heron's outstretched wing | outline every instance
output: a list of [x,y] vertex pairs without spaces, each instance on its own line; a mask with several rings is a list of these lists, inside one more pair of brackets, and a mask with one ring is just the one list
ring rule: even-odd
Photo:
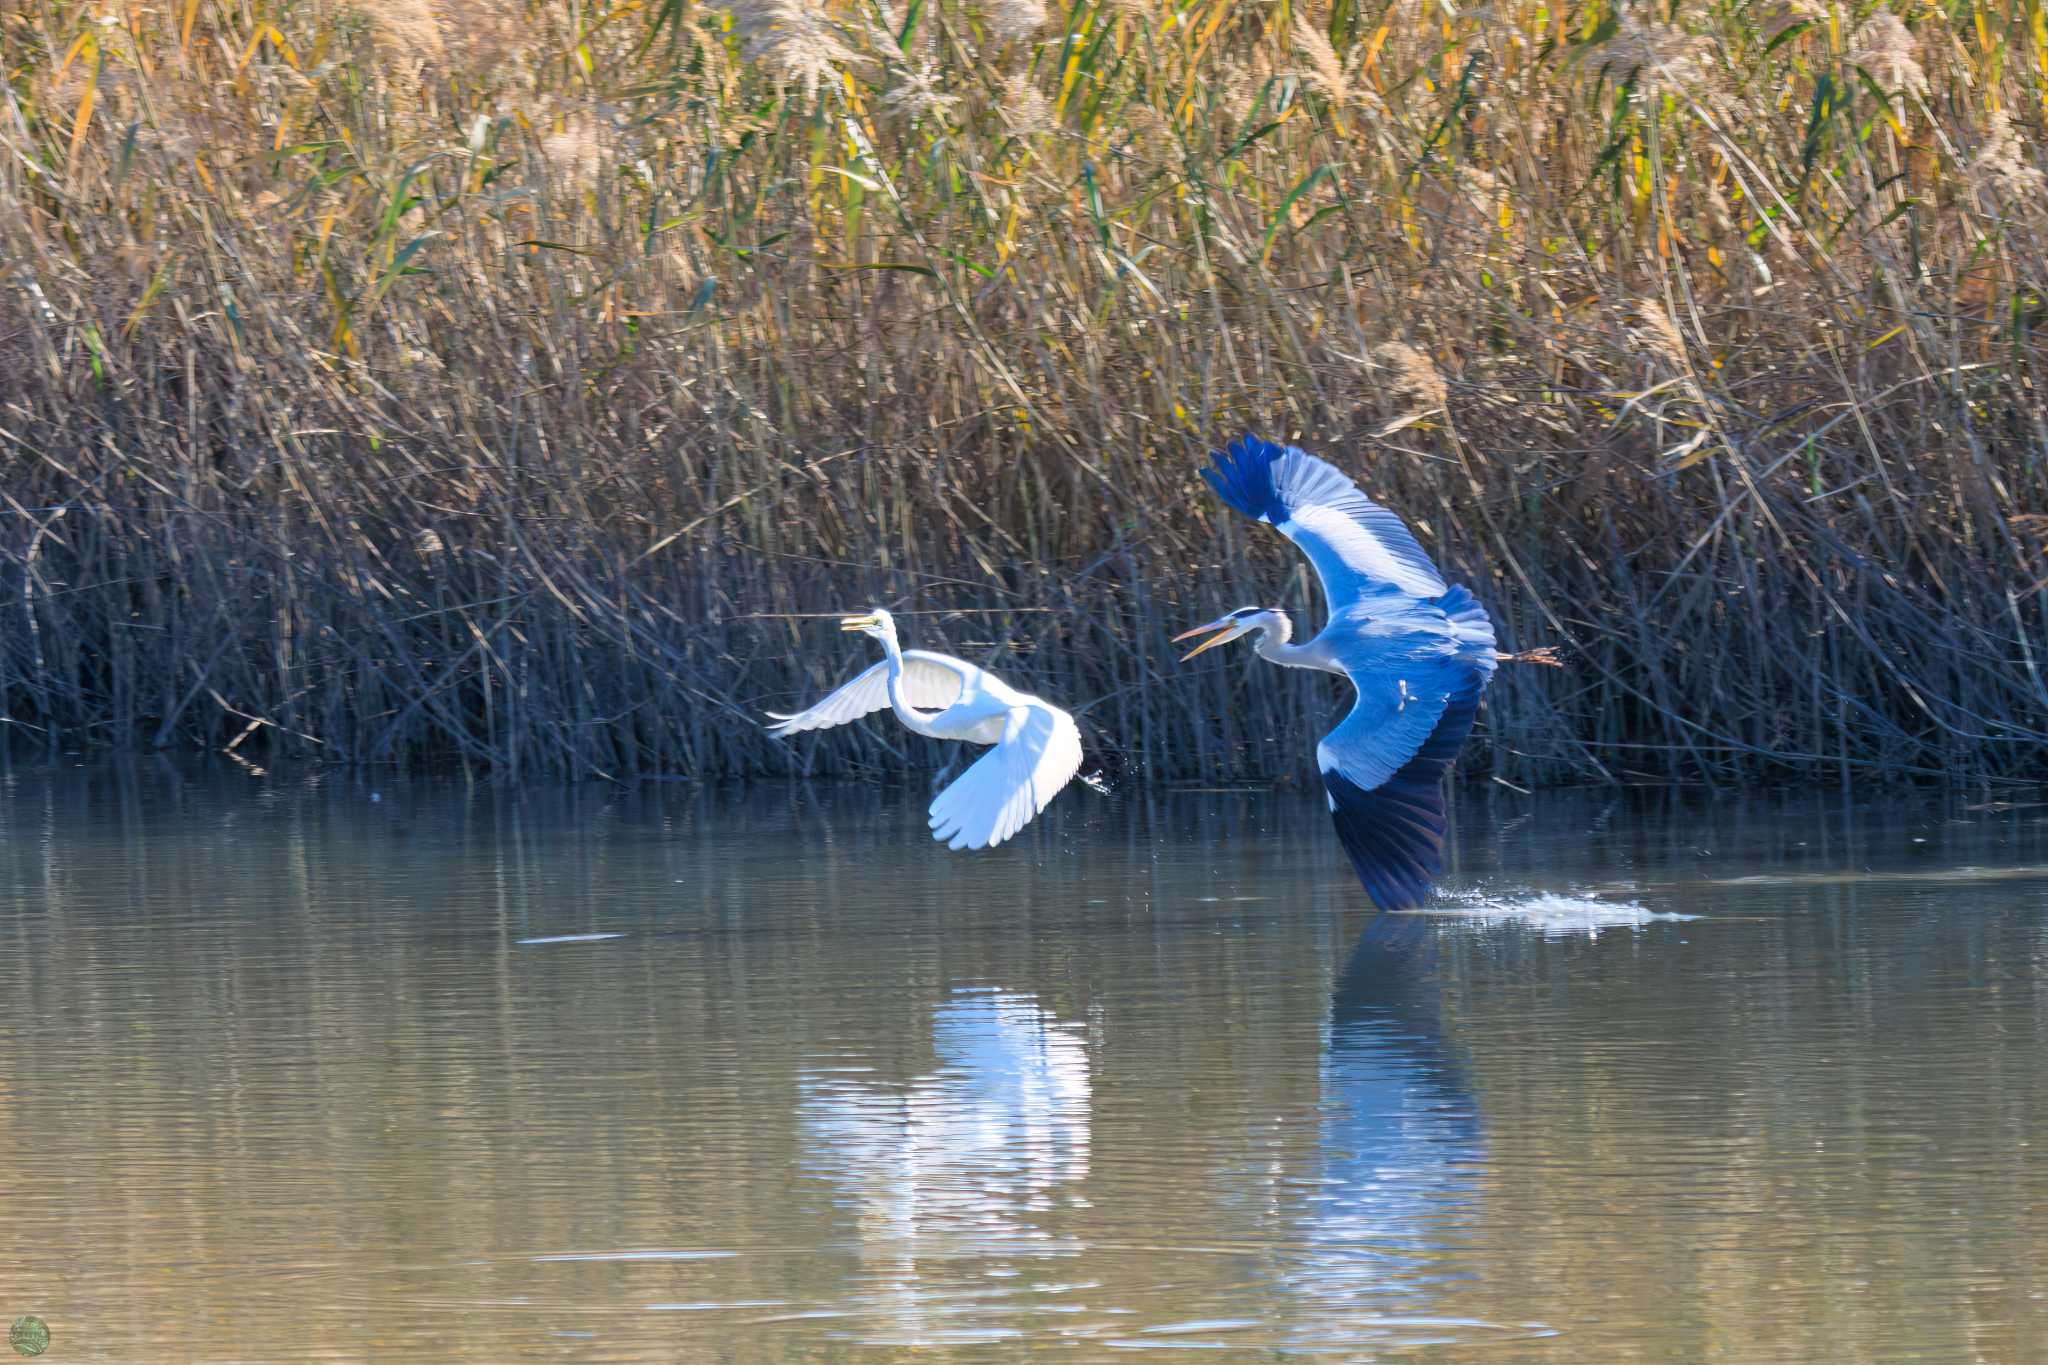
[[1318,759],[1338,837],[1371,899],[1382,910],[1409,909],[1421,903],[1439,871],[1446,823],[1442,779],[1470,731],[1488,671],[1462,659],[1446,671],[1429,670],[1418,691],[1398,682],[1366,682],[1348,717],[1318,745]]
[[1302,549],[1318,572],[1332,616],[1359,597],[1390,585],[1410,596],[1434,600],[1448,590],[1438,570],[1397,515],[1367,498],[1352,480],[1328,463],[1296,447],[1282,447],[1249,435],[1220,452],[1211,452],[1216,467],[1201,472],[1225,503],[1248,517],[1270,523]]
[[1051,801],[1076,773],[1082,758],[1079,732],[1068,713],[1035,700],[1012,708],[1001,740],[934,799],[929,812],[933,835],[953,849],[993,847],[1013,836]]
[[[807,710],[791,715],[767,712],[775,723],[766,728],[777,737],[844,724],[889,706],[887,660],[878,662]],[[903,652],[905,693],[912,706],[920,710],[942,710],[953,705],[963,691],[971,665],[945,655],[915,650]]]

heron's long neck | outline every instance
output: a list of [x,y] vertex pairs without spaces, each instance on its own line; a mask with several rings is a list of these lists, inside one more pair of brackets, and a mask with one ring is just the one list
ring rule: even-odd
[[906,727],[916,732],[930,736],[934,735],[930,716],[915,709],[910,703],[904,690],[904,665],[899,643],[892,633],[881,637],[888,667],[888,693],[893,710]]
[[1292,633],[1291,617],[1276,613],[1267,618],[1263,623],[1253,649],[1258,655],[1276,664],[1289,667],[1327,669],[1328,662],[1314,646],[1313,642],[1301,645],[1290,644]]

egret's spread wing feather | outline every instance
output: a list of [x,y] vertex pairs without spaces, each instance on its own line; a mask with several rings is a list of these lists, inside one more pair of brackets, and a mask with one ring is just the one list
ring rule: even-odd
[[[889,706],[887,659],[878,662],[807,710],[791,715],[768,713],[776,723],[767,727],[771,733],[780,736],[843,725]],[[966,665],[943,655],[920,651],[906,651],[903,655],[905,696],[917,710],[942,710],[954,704],[964,690]]]
[[[1368,894],[1381,911],[1407,909],[1420,904],[1440,870],[1446,821],[1441,780],[1470,732],[1487,673],[1473,668],[1434,706],[1417,713],[1431,716],[1431,723],[1407,757],[1389,776],[1371,786],[1361,785],[1343,768],[1324,763],[1323,777],[1338,837]],[[1367,774],[1387,753],[1408,744],[1415,722],[1400,723],[1400,718],[1417,709],[1412,706],[1394,717],[1401,740],[1388,738],[1358,746],[1339,743],[1356,756],[1371,751],[1373,761],[1356,763],[1354,770]],[[1351,726],[1360,713],[1357,708],[1319,747],[1319,757]]]
[[1448,590],[1435,565],[1397,515],[1369,499],[1350,478],[1328,463],[1296,447],[1282,447],[1248,435],[1221,452],[1211,452],[1216,467],[1201,472],[1225,502],[1248,517],[1269,522],[1302,549],[1318,571],[1332,614],[1359,596],[1389,585],[1413,597],[1438,598]]
[[1041,702],[1012,708],[1001,740],[934,799],[929,812],[933,835],[953,849],[994,847],[1016,834],[1072,779],[1083,757],[1077,727],[1068,714]]

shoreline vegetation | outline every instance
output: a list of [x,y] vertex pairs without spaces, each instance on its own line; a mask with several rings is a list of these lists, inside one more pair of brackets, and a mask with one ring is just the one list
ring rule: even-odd
[[1558,645],[1567,668],[1506,670],[1459,767],[1512,782],[2036,777],[2048,755],[2048,302],[2044,9],[1957,0],[1894,9],[1792,0],[1643,7],[1114,0],[1062,9],[1037,0],[520,4],[465,0],[19,0],[0,17],[0,706],[16,752],[173,746],[524,775],[717,777],[937,763],[892,732],[778,744],[758,729],[762,710],[807,703],[872,660],[819,618],[888,605],[911,645],[951,650],[1077,712],[1094,760],[1122,773],[1183,781],[1295,775],[1347,697],[1242,660],[1178,666],[1167,637],[1236,605],[1286,605],[1308,627],[1321,606],[1291,547],[1217,505],[1196,476],[1205,451],[1248,429],[1301,443],[1358,477],[1493,614],[1506,649]]

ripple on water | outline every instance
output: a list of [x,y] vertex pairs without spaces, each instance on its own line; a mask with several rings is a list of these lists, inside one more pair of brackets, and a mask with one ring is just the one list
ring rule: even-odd
[[620,1251],[553,1253],[531,1256],[529,1260],[537,1263],[566,1262],[688,1261],[730,1258],[738,1253],[725,1250],[628,1250]]
[[[1477,1344],[1554,1335],[1548,1325],[1346,1312],[1302,1318],[1283,1310],[1274,1317],[1148,1318],[1175,1305],[1175,1284],[1189,1281],[1191,1263],[1238,1257],[1253,1249],[1288,1257],[1311,1248],[1190,1247],[1094,1245],[1080,1252],[1123,1261],[1142,1251],[1152,1284],[1135,1284],[1125,1274],[1114,1291],[1126,1302],[1106,1298],[1103,1278],[986,1280],[987,1261],[1015,1257],[1016,1247],[954,1245],[929,1259],[919,1247],[603,1250],[471,1258],[434,1265],[326,1265],[296,1268],[274,1279],[271,1290],[318,1309],[376,1309],[394,1322],[458,1322],[474,1313],[517,1314],[577,1324],[543,1330],[622,1345],[642,1331],[633,1322],[659,1320],[703,1340],[726,1340],[735,1329],[819,1336],[856,1345],[891,1348],[944,1348],[1029,1340],[1123,1350],[1251,1351],[1312,1357],[1427,1344]],[[918,1267],[917,1280],[874,1280],[872,1262],[894,1250]],[[741,1284],[829,1284],[815,1296],[769,1297],[745,1294]],[[587,1278],[601,1269],[616,1272],[599,1282]]]

